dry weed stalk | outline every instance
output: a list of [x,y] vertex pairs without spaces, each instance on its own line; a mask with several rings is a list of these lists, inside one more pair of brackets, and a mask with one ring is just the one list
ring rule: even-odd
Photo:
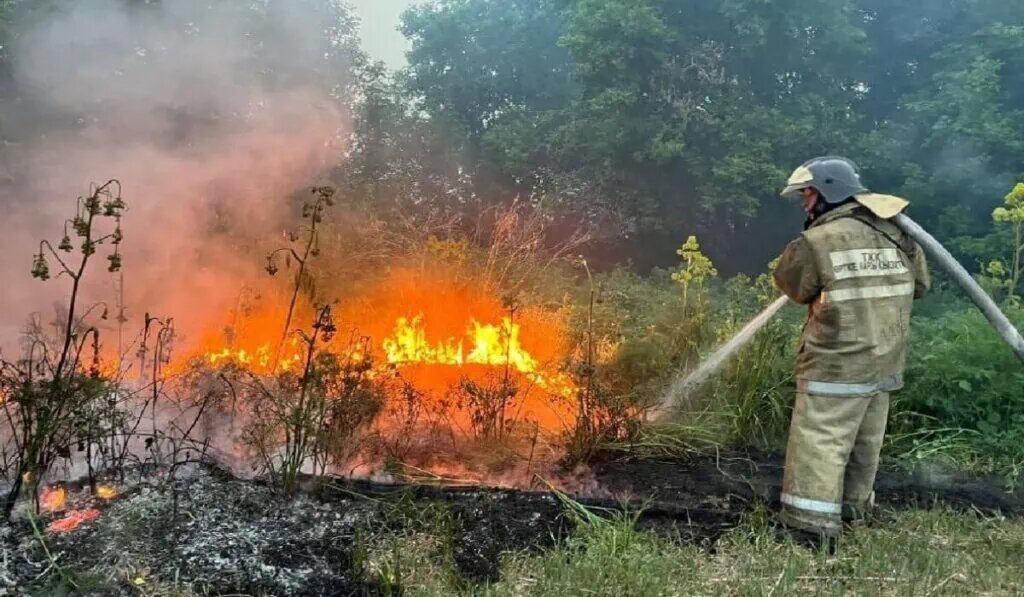
[[320,308],[311,332],[297,331],[304,348],[304,365],[300,375],[284,372],[267,379],[247,371],[239,371],[237,376],[228,380],[233,392],[239,389],[253,416],[243,431],[243,439],[256,453],[264,471],[289,495],[298,489],[299,476],[307,465],[322,476],[331,464],[342,463],[354,452],[361,430],[375,419],[383,403],[369,375],[372,368],[368,340],[361,338],[354,341],[347,354],[341,355],[321,349],[331,342],[336,332],[330,305]]
[[267,256],[266,272],[274,276],[279,270],[277,263],[279,256],[283,254],[286,267],[290,267],[293,259],[298,264],[282,335],[276,350],[271,370],[276,370],[280,359],[282,349],[290,331],[299,295],[304,289],[311,298],[315,295],[314,278],[307,272],[310,259],[320,255],[320,229],[326,208],[334,205],[335,188],[325,186],[312,188],[312,193],[315,197],[313,201],[308,201],[303,204],[302,218],[307,222],[298,233],[294,233],[289,237],[293,243],[303,239],[302,256],[292,247],[278,248]]
[[[25,484],[36,492],[41,480],[58,458],[69,458],[73,446],[91,443],[99,418],[90,416],[96,412],[95,405],[108,399],[112,390],[100,370],[99,330],[85,323],[100,305],[105,318],[107,309],[100,304],[80,313],[81,287],[88,267],[101,246],[114,247],[107,257],[109,272],[117,272],[121,266],[119,247],[123,238],[119,222],[124,207],[119,181],[112,180],[102,185],[92,187],[88,196],[79,198],[75,216],[66,222],[64,235],[56,249],[46,240],[41,241],[39,252],[33,258],[32,276],[43,281],[50,279],[50,259],[59,263],[57,277],[66,276],[71,280],[67,311],[63,314],[57,337],[47,336],[36,320],[25,339],[25,352],[19,360],[0,362],[0,384],[5,422],[4,473],[12,483],[4,503],[4,517],[8,520]],[[113,224],[107,232],[99,224],[109,220]],[[72,234],[79,245],[72,244]]]
[[575,229],[565,238],[554,243],[549,234],[552,217],[541,208],[517,199],[507,205],[498,205],[485,209],[477,220],[476,239],[479,245],[487,247],[486,262],[484,268],[485,280],[493,288],[504,288],[511,292],[518,292],[531,280],[572,255],[591,240],[591,232],[581,229]]

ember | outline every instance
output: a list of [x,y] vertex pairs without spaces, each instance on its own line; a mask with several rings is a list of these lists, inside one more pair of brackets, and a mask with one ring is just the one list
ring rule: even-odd
[[81,524],[91,522],[97,519],[100,515],[99,510],[93,509],[87,509],[85,510],[74,510],[70,512],[64,517],[51,523],[47,527],[50,532],[57,533],[64,533],[72,531],[78,528]]

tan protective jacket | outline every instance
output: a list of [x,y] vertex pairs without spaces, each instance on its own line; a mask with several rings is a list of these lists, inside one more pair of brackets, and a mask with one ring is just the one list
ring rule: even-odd
[[802,334],[796,369],[798,391],[823,396],[865,396],[902,389],[911,311],[914,299],[922,297],[930,289],[930,279],[923,250],[893,224],[876,216],[858,203],[851,202],[821,216],[796,240],[787,247],[774,274],[777,286],[795,302],[809,306],[808,319]]

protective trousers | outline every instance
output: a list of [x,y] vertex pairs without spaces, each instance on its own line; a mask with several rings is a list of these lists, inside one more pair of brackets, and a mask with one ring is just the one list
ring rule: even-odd
[[861,518],[873,506],[875,481],[879,463],[879,457],[886,428],[889,405],[889,393],[878,393],[868,397],[835,397],[798,393],[789,436],[783,485],[781,521],[788,526],[832,536],[840,534],[843,519],[854,520]]

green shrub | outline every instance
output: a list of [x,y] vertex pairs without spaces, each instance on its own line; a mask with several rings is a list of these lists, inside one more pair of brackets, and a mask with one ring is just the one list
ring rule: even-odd
[[[939,438],[961,437],[954,445],[968,448],[974,455],[991,463],[995,468],[1005,471],[1019,468],[1024,461],[1024,367],[978,311],[970,310],[931,319],[920,319],[915,324],[908,365],[906,388],[894,396],[892,434],[897,439],[903,435],[920,438],[923,431],[937,430]],[[1024,308],[1008,304],[1007,313],[1019,328],[1024,322]],[[911,442],[898,447],[905,452],[911,452],[915,446]]]
[[[706,315],[700,311],[685,312],[681,291],[672,281],[668,272],[657,270],[649,277],[643,277],[619,268],[597,279],[599,289],[594,311],[593,333],[600,347],[598,359],[602,377],[614,393],[640,398],[653,396],[675,370],[692,366],[699,360],[698,350],[706,341],[708,335]],[[581,310],[573,322],[577,344],[582,344],[587,327],[587,313]]]
[[[689,287],[685,300],[679,284],[679,276],[659,269],[646,278],[619,269],[600,278],[601,298],[595,310],[595,334],[616,349],[599,367],[598,376],[606,393],[621,402],[649,405],[664,398],[667,389],[677,376],[687,374],[779,295],[766,275],[754,281],[743,275],[724,281],[719,278],[707,278],[702,285]],[[628,449],[661,453],[689,451],[695,446],[753,445],[778,448],[786,434],[793,394],[791,379],[796,339],[804,312],[793,307],[771,323],[702,390],[688,401],[672,424],[644,430],[642,439],[626,443]]]

